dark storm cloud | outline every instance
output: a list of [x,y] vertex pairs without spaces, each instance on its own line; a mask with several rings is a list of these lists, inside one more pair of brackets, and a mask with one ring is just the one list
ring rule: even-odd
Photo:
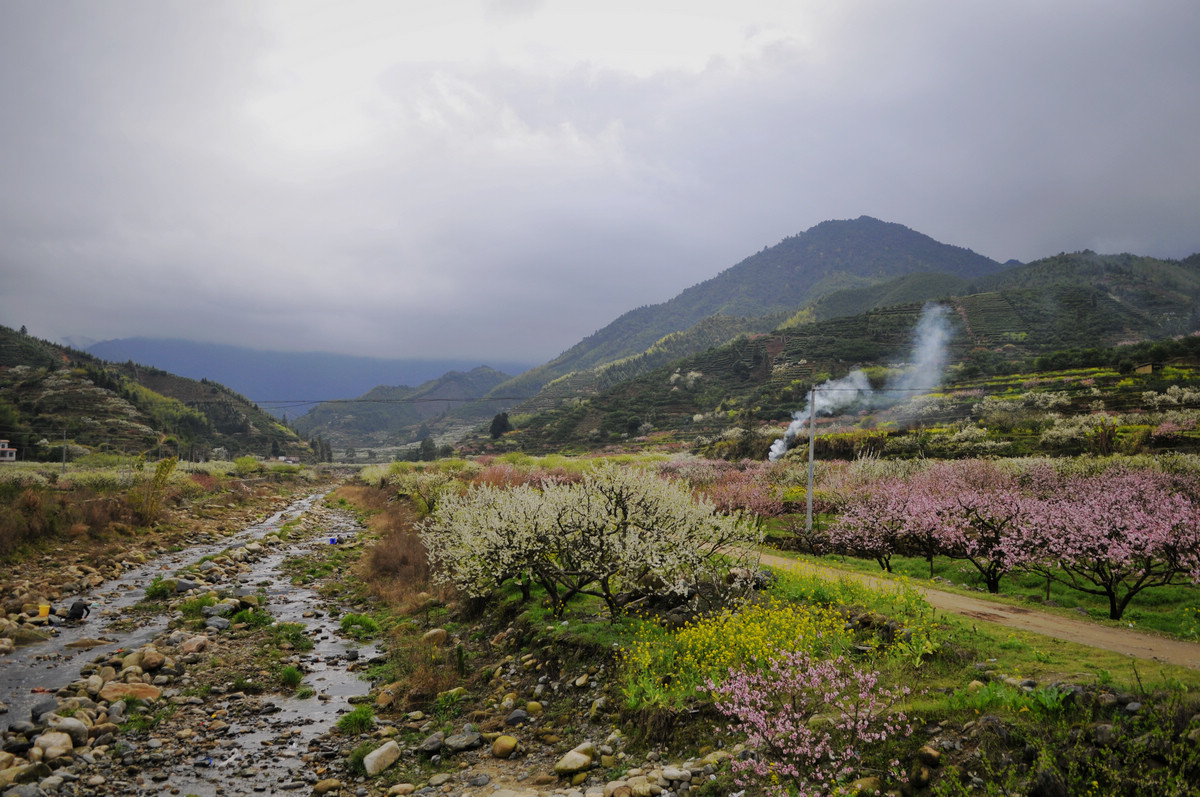
[[826,219],[873,215],[1003,260],[1088,248],[1180,258],[1197,250],[1200,105],[1192,99],[1200,78],[1200,56],[1188,37],[1200,27],[1200,8],[1189,2],[747,4],[732,21],[726,4],[687,3],[686,8],[610,5],[576,30],[555,4],[510,0],[406,10],[393,4],[29,3],[0,0],[0,321],[48,337],[172,336],[273,348],[319,349],[385,356],[550,358],[634,306],[662,301],[760,249]]

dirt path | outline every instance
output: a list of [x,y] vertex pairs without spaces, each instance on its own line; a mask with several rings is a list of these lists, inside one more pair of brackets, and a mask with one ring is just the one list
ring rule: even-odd
[[[1196,669],[1200,669],[1200,645],[1121,628],[1108,627],[1042,612],[914,585],[935,609],[951,612],[968,617],[1135,657]],[[873,588],[894,586],[895,582],[870,576],[804,562],[804,566],[829,574],[831,578],[845,577],[855,579]],[[786,570],[797,564],[796,560],[765,553],[761,553],[761,564]]]

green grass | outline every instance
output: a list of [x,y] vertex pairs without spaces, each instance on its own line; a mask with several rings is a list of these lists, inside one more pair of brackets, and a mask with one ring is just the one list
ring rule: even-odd
[[145,589],[145,599],[149,601],[165,601],[174,596],[174,588],[160,576],[156,576]]
[[235,679],[232,685],[233,691],[248,694],[260,694],[266,690],[265,686],[242,675],[238,675]]
[[[155,711],[143,713],[135,710],[121,726],[123,732],[147,731],[152,729],[174,713],[176,706],[169,704]],[[140,701],[134,704],[140,706]]]
[[979,714],[1004,710],[1013,714],[1032,712],[1033,716],[1045,719],[1056,717],[1064,710],[1064,704],[1069,694],[1069,690],[1052,687],[1037,687],[1027,691],[998,681],[990,681],[977,689],[963,688],[952,693],[947,701],[947,705],[950,710]]
[[[1108,620],[1108,599],[1071,589],[1053,580],[1049,585],[1049,605],[1045,603],[1047,596],[1047,581],[1043,576],[1017,572],[1006,574],[1000,583],[1001,592],[996,596],[983,591],[983,580],[968,562],[938,558],[933,562],[933,575],[949,581],[930,582],[930,564],[925,558],[896,556],[892,558],[893,578],[905,578],[930,588],[1023,606],[1035,604],[1039,610],[1103,624],[1155,631],[1194,640],[1200,637],[1200,624],[1195,619],[1200,608],[1200,588],[1187,583],[1146,589],[1134,597],[1121,621]],[[782,551],[772,551],[778,555],[848,571],[889,578],[874,560],[832,555],[817,557]]]
[[360,705],[339,717],[336,723],[337,729],[346,734],[357,735],[369,732],[375,724],[373,709],[368,705]]
[[183,616],[188,619],[197,619],[203,616],[203,609],[207,607],[214,606],[217,602],[216,598],[210,595],[206,595],[195,598],[186,600],[180,603],[178,607]]
[[303,672],[298,668],[289,664],[280,670],[278,677],[280,684],[285,687],[295,689],[300,685],[303,679]]
[[269,636],[273,644],[277,646],[288,644],[296,651],[308,651],[314,647],[314,643],[305,633],[305,625],[296,623],[278,623],[268,629]]
[[343,616],[340,621],[340,627],[343,632],[357,640],[364,640],[373,638],[380,631],[379,624],[369,615],[350,613]]
[[359,777],[365,777],[367,773],[364,764],[365,757],[381,746],[381,742],[376,741],[362,743],[354,748],[348,757],[347,762],[348,769],[354,774]]
[[231,622],[235,624],[244,624],[250,628],[255,629],[268,627],[275,621],[270,613],[259,609],[245,609],[235,613],[231,618]]

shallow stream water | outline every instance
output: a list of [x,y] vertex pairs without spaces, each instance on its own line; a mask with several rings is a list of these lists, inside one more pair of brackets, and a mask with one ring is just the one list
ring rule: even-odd
[[[310,588],[294,586],[281,569],[285,559],[329,544],[330,536],[351,544],[359,530],[350,514],[327,510],[322,526],[269,548],[265,556],[249,564],[251,569],[221,587],[266,595],[266,608],[278,622],[302,623],[315,648],[293,656],[293,663],[305,673],[304,683],[317,693],[308,699],[265,695],[259,698],[270,705],[270,713],[249,723],[233,720],[219,742],[217,756],[210,753],[164,763],[165,777],[146,784],[146,793],[170,792],[202,796],[274,793],[275,789],[295,790],[301,783],[289,777],[313,739],[328,730],[349,705],[348,698],[366,693],[370,686],[358,677],[357,666],[378,656],[377,648],[338,636],[338,621],[320,608],[324,601]],[[49,640],[21,647],[0,661],[0,700],[9,707],[7,722],[26,721],[35,702],[78,679],[81,667],[103,654],[142,646],[167,630],[169,615],[137,615],[140,624],[131,630],[118,630],[109,623],[126,618],[155,576],[172,574],[208,556],[255,541],[308,512],[323,495],[312,494],[234,535],[157,558],[84,596],[93,609],[86,623],[56,625]],[[87,638],[104,640],[103,646],[75,650],[67,644]]]

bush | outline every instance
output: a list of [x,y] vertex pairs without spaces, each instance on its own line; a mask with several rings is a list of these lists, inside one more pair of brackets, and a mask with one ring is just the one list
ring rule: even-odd
[[170,599],[175,593],[174,589],[171,583],[167,582],[160,576],[156,576],[149,585],[145,588],[145,599],[149,601],[164,601]]
[[283,668],[279,674],[279,682],[285,687],[294,689],[299,686],[303,679],[303,673],[299,668],[290,665]]
[[238,476],[245,477],[257,473],[261,468],[261,464],[254,456],[244,456],[234,459],[234,467]]
[[373,638],[379,631],[378,623],[370,617],[362,614],[351,613],[341,617],[340,626],[342,631],[352,637],[359,640]]
[[800,650],[780,657],[763,670],[750,666],[734,673],[722,684],[707,683],[721,712],[734,719],[734,730],[744,733],[755,756],[731,761],[734,772],[753,774],[752,781],[739,780],[739,785],[764,785],[769,794],[806,796],[828,794],[829,787],[858,770],[877,763],[897,777],[902,777],[899,760],[876,762],[874,753],[889,737],[912,734],[905,713],[891,710],[907,689],[894,692],[878,685],[879,673],[859,670],[841,657],[821,661]]

